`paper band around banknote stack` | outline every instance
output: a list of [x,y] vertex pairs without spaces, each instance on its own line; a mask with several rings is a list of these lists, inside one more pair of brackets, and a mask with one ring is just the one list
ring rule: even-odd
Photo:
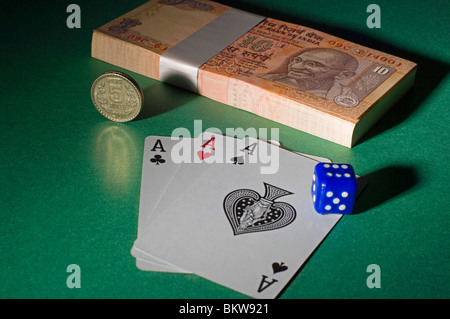
[[170,49],[161,56],[159,67],[159,80],[197,93],[198,93],[198,82],[197,77],[199,68],[225,48],[267,17],[254,14],[237,9],[231,8],[208,24]]

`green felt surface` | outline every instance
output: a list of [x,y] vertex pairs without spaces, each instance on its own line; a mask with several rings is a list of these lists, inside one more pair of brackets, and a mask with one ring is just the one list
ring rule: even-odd
[[[139,120],[124,124],[112,123],[97,112],[90,99],[90,85],[101,72],[118,68],[90,57],[91,30],[144,3],[138,0],[116,1],[76,1],[81,7],[81,29],[69,29],[66,25],[68,1],[25,1],[4,3],[0,12],[1,113],[0,206],[0,298],[245,298],[245,296],[194,275],[144,272],[137,269],[130,250],[136,235],[144,137],[151,135],[170,135],[175,128],[185,127],[193,131],[193,120],[202,119],[204,128],[279,128],[281,144],[290,149],[329,158],[333,161],[351,163],[358,174],[368,177],[369,184],[358,200],[355,215],[344,216],[303,267],[280,298],[450,298],[449,187],[449,72],[450,55],[448,1],[376,1],[381,9],[381,29],[369,29],[366,24],[368,1],[282,0],[221,1],[238,8],[315,28],[367,46],[401,56],[419,64],[415,87],[351,150],[202,97],[129,72],[142,85],[146,100],[144,113]],[[75,263],[81,268],[81,288],[68,289],[66,267]],[[368,289],[366,267],[377,263],[381,270],[381,288]]]

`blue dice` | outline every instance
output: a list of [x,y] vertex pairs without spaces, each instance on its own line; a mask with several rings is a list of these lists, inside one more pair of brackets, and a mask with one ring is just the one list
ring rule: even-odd
[[338,214],[350,214],[352,213],[356,196],[357,186],[356,177],[352,166],[348,164],[326,163],[318,163],[315,167],[311,190],[312,198],[315,210],[321,214],[337,213]]

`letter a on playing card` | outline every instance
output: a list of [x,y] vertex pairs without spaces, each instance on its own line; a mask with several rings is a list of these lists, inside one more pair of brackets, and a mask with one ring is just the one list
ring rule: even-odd
[[[211,150],[215,150],[215,137],[212,137],[211,139],[206,142],[206,143],[202,145],[202,148],[206,149],[208,147],[212,148],[211,149]],[[212,145],[209,145],[210,144]]]
[[164,148],[160,139],[157,139],[157,140],[154,145],[152,149],[150,150],[153,151],[159,150],[161,152],[165,152]]
[[259,285],[257,292],[259,293],[266,289],[267,288],[274,283],[278,281],[279,280],[273,279],[271,280],[273,281],[267,281],[267,277],[268,278],[266,275],[262,275],[262,279]]
[[207,142],[202,145],[202,149],[197,152],[197,155],[200,160],[203,160],[210,157],[212,154],[212,153],[207,151],[207,148],[210,148],[211,152],[215,150],[215,137],[211,137]]

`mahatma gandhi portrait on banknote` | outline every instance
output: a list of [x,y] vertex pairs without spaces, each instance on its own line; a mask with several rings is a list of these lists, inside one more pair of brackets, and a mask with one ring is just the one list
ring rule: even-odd
[[334,49],[318,48],[309,48],[297,52],[290,57],[287,66],[277,68],[277,69],[263,75],[260,77],[278,83],[328,99],[332,100],[337,96],[352,96],[351,89],[344,85],[351,81],[356,75],[359,64],[357,60],[349,54]]

